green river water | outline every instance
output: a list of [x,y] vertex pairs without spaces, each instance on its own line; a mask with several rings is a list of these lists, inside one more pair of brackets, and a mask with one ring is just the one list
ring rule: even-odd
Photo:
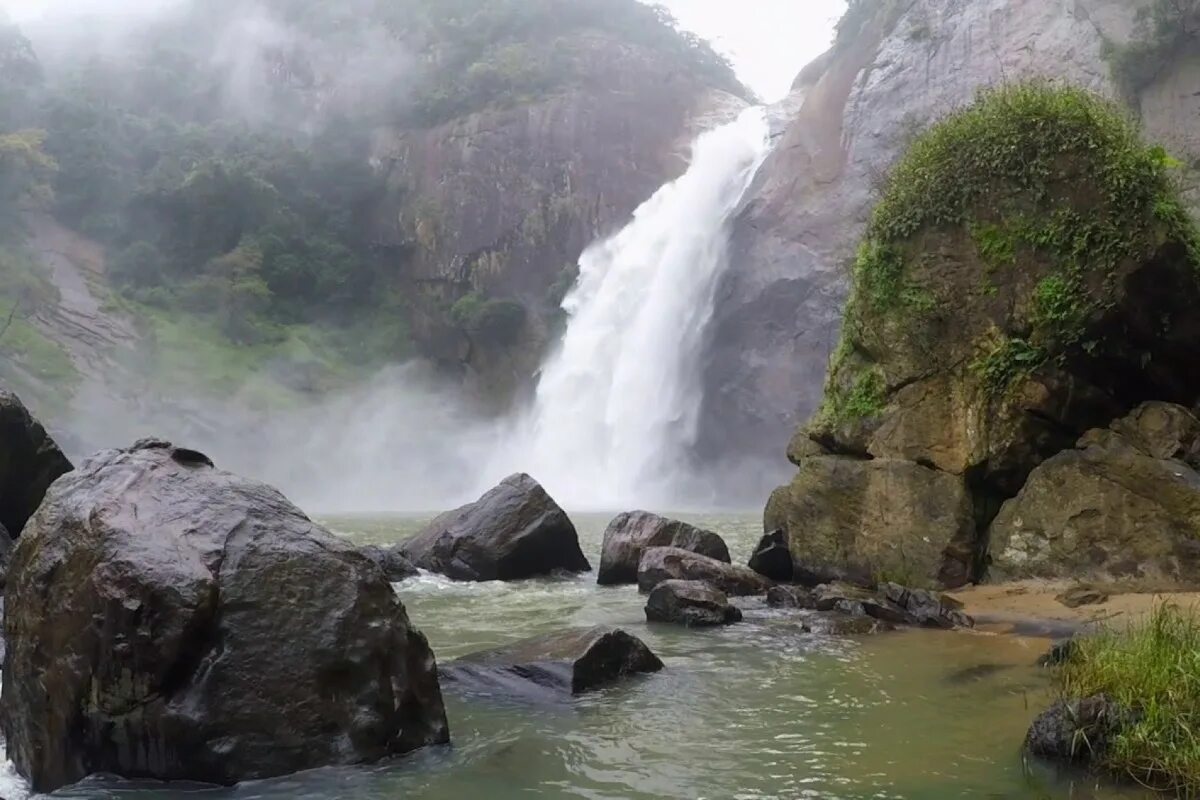
[[[1019,749],[1029,721],[1048,701],[1048,679],[1034,664],[1047,641],[987,634],[909,631],[856,640],[829,639],[801,633],[786,613],[768,610],[758,601],[745,601],[746,622],[716,631],[694,631],[645,623],[642,599],[633,587],[599,588],[593,576],[506,584],[460,584],[425,575],[397,586],[413,621],[426,632],[440,660],[569,626],[619,625],[643,638],[665,661],[666,669],[561,706],[527,707],[445,695],[453,744],[372,767],[327,769],[225,789],[147,786],[96,780],[60,792],[59,796],[137,800],[326,800],[584,798],[591,800],[800,800],[948,800],[967,797],[994,800],[1145,799],[1144,793],[1101,786],[1085,776],[1063,775],[1023,760]],[[359,517],[324,520],[332,529],[361,543],[392,543],[412,534],[423,519]],[[736,560],[744,562],[759,534],[758,515],[680,515],[723,533]],[[576,515],[584,550],[596,565],[607,515]],[[10,777],[0,790],[9,800],[22,792]]]

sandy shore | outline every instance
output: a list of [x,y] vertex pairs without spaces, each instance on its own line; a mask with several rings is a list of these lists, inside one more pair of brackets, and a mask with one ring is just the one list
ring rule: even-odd
[[[976,586],[949,593],[964,604],[966,613],[975,618],[979,629],[1030,636],[1064,637],[1091,626],[1103,624],[1121,626],[1133,621],[1165,602],[1192,609],[1200,615],[1200,592],[1155,591],[1151,588],[1114,584],[1061,582],[1032,580],[1010,583]],[[1059,600],[1067,591],[1085,589],[1093,590],[1098,601],[1072,608]]]

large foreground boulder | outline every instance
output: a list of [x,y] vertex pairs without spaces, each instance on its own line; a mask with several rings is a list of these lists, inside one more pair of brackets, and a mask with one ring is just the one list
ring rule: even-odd
[[442,666],[441,674],[445,682],[469,693],[518,699],[555,700],[565,696],[582,694],[636,674],[658,672],[664,664],[641,640],[620,629],[596,627],[590,629],[567,631],[526,639],[505,647],[464,656]]
[[227,784],[325,765],[364,762],[449,739],[433,653],[376,564],[310,520],[275,489],[216,469],[204,455],[149,439],[129,449],[102,452],[54,484],[17,545],[10,568],[3,622],[7,644],[0,711],[8,755],[38,791],[49,791],[95,772]]
[[49,486],[58,478],[72,469],[71,464],[45,430],[31,415],[16,395],[0,389],[0,522],[14,538],[19,537],[28,519],[37,510]]
[[639,563],[644,552],[651,547],[673,547],[691,551],[727,563],[732,562],[727,546],[719,535],[677,520],[669,519],[643,511],[635,511],[621,514],[610,523],[604,534],[600,566],[598,572],[598,583],[604,585],[629,584],[636,583]]
[[591,567],[581,550],[576,529],[568,516],[534,479],[523,473],[507,478],[477,501],[439,516],[421,532],[400,546],[400,552],[416,566],[459,580],[469,581],[516,580],[547,575],[556,571],[587,572]]
[[708,627],[731,624],[743,620],[742,612],[729,602],[726,594],[706,583],[695,581],[668,580],[658,584],[650,593],[645,608],[647,621],[679,624],[689,627]]
[[648,593],[665,580],[701,581],[709,584],[730,596],[744,596],[765,595],[772,585],[770,581],[745,567],[731,564],[678,548],[666,547],[646,549],[639,564],[637,579],[639,590],[644,593]]
[[1200,439],[1200,421],[1183,407],[1150,402],[1108,428],[1089,432],[1079,442],[1077,448],[1061,453],[1035,469],[1018,496],[1005,504],[991,527],[992,575],[996,579],[1028,577],[1087,579],[1142,578],[1200,587],[1200,475],[1193,467]]
[[793,561],[818,574],[850,572],[876,577],[885,576],[915,585],[962,585],[969,580],[976,529],[971,498],[963,478],[903,460],[885,459],[868,460],[833,456],[814,456],[804,460],[791,484],[776,491],[767,508],[765,523],[768,530],[784,530]]

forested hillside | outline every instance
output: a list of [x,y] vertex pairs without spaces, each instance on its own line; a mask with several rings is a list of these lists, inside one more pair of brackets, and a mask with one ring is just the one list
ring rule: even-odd
[[439,293],[433,310],[409,269],[418,259],[441,270],[445,259],[433,240],[455,236],[377,144],[481,114],[505,113],[565,96],[621,91],[625,86],[600,86],[580,42],[617,43],[665,58],[696,85],[743,94],[727,63],[704,43],[678,31],[665,12],[630,0],[356,0],[342,3],[234,0],[193,1],[133,21],[116,30],[96,29],[86,19],[19,30],[9,23],[0,28],[0,332],[3,378],[61,402],[79,380],[78,360],[46,321],[59,298],[29,236],[29,222],[46,216],[103,250],[86,279],[107,313],[131,320],[138,334],[137,372],[229,391],[266,369],[275,382],[304,394],[329,390],[382,363],[431,353],[430,338],[412,334],[414,312],[467,337],[511,339],[548,309],[525,298],[506,298],[469,281]]

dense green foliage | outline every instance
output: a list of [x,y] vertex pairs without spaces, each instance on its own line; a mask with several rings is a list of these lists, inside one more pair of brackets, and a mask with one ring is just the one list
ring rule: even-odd
[[1057,674],[1063,695],[1074,699],[1104,694],[1135,713],[1135,723],[1121,731],[1109,748],[1104,766],[1144,784],[1192,797],[1200,792],[1200,620],[1191,612],[1163,604],[1144,620],[1122,630],[1110,629],[1091,636],[1076,638],[1071,656]]
[[743,91],[727,61],[701,39],[676,29],[676,22],[664,8],[636,2],[613,2],[609,0],[447,0],[435,3],[418,0],[406,0],[408,24],[425,43],[439,43],[437,68],[412,99],[412,110],[424,123],[433,124],[480,108],[524,102],[587,82],[596,65],[580,58],[582,36],[590,32],[617,36],[624,42],[645,46],[691,68],[717,85],[739,95]]
[[[410,245],[379,245],[380,210],[407,203],[404,186],[387,184],[386,171],[371,163],[371,134],[380,126],[414,129],[487,108],[530,101],[587,84],[597,69],[587,44],[598,35],[642,47],[736,92],[742,91],[728,64],[701,40],[679,31],[666,11],[631,0],[325,0],[189,0],[122,30],[120,48],[92,47],[86,34],[74,45],[39,55],[19,30],[0,21],[0,251],[24,265],[20,216],[28,208],[48,209],[61,223],[103,244],[119,309],[139,319],[164,360],[190,337],[210,337],[229,363],[241,363],[234,349],[260,355],[246,364],[283,361],[303,377],[314,362],[334,372],[345,360],[363,365],[409,355],[408,304],[400,275],[414,247],[430,247],[437,217],[423,220]],[[448,319],[474,338],[513,344],[523,331],[526,310],[517,303],[472,293],[457,304]],[[177,370],[229,383],[198,343],[196,364]],[[0,317],[8,307],[10,281],[0,285]],[[6,333],[10,344],[26,326],[19,322]]]
[[1095,289],[1125,261],[1147,256],[1164,236],[1187,243],[1193,263],[1200,269],[1200,238],[1172,180],[1175,163],[1162,148],[1143,145],[1136,127],[1119,107],[1085,90],[1024,82],[983,91],[974,104],[945,118],[915,139],[889,175],[853,267],[853,291],[847,307],[843,341],[833,360],[823,416],[834,421],[858,417],[865,406],[851,401],[854,378],[838,373],[866,368],[852,361],[854,335],[866,324],[878,328],[893,319],[901,328],[963,298],[942,296],[924,273],[925,235],[964,232],[989,275],[978,291],[983,297],[996,293],[994,282],[1023,269],[1022,261],[1050,262],[1054,270],[1037,285],[1026,336],[990,343],[974,365],[987,386],[998,393],[1050,357],[1078,347],[1089,353],[1097,344],[1083,340],[1085,320],[1109,301],[1107,292]]
[[1145,88],[1181,53],[1200,46],[1200,0],[1154,0],[1140,11],[1138,29],[1132,40],[1123,46],[1109,43],[1107,51],[1114,77],[1125,93],[1132,98]]

